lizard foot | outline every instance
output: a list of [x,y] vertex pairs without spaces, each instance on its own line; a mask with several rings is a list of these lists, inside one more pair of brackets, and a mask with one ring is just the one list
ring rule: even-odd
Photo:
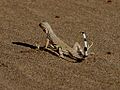
[[35,44],[35,46],[38,48],[36,49],[40,49],[40,45],[39,44]]

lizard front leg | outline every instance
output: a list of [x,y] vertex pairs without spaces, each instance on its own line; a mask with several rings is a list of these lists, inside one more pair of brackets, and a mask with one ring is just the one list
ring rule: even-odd
[[[45,49],[49,51],[50,51],[58,56],[60,56],[59,53],[53,50],[54,49],[54,45],[51,44],[49,39],[47,38],[46,40]],[[48,46],[49,45],[53,48],[49,48]]]
[[51,40],[47,39],[46,40],[45,48],[47,48],[49,44],[49,41]]
[[[51,40],[47,39],[46,40],[45,48],[47,49],[49,44],[49,41]],[[37,49],[40,49],[40,45],[38,44],[36,44]]]

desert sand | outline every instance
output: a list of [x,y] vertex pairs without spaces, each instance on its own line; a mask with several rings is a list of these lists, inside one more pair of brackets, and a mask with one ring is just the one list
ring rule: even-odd
[[[0,0],[0,90],[120,90],[120,0]],[[95,42],[89,52],[94,52],[96,55],[89,56],[87,59],[77,63],[73,63],[60,58],[56,56],[49,52],[42,50],[36,50],[35,45],[36,43],[42,46],[46,45],[45,44],[46,36],[39,26],[40,21],[47,21],[52,26],[53,30],[56,34],[59,37],[70,46],[72,47],[75,42],[79,42],[83,48],[83,38],[80,32],[84,31],[87,35],[88,43]]]

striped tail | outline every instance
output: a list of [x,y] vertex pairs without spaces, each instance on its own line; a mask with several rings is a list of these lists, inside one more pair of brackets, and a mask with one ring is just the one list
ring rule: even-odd
[[84,40],[84,57],[87,57],[88,55],[88,42],[87,41],[85,32],[82,32]]

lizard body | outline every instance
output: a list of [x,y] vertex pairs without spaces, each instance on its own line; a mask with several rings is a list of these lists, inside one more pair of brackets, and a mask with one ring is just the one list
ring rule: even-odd
[[86,37],[84,32],[82,32],[84,39],[85,37],[85,40],[84,47],[85,45],[84,49],[84,53],[81,47],[78,43],[78,42],[75,43],[73,47],[74,48],[72,48],[64,42],[59,38],[58,38],[54,32],[53,31],[51,27],[48,23],[49,22],[41,22],[39,25],[46,34],[47,36],[45,48],[50,50],[48,47],[49,45],[54,49],[58,50],[58,52],[57,54],[54,50],[53,52],[54,52],[59,56],[63,58],[65,58],[64,55],[69,55],[67,56],[73,57],[79,59],[85,58],[83,57],[88,55],[87,52],[88,48],[87,50],[88,46],[87,48],[88,45],[87,44]]

